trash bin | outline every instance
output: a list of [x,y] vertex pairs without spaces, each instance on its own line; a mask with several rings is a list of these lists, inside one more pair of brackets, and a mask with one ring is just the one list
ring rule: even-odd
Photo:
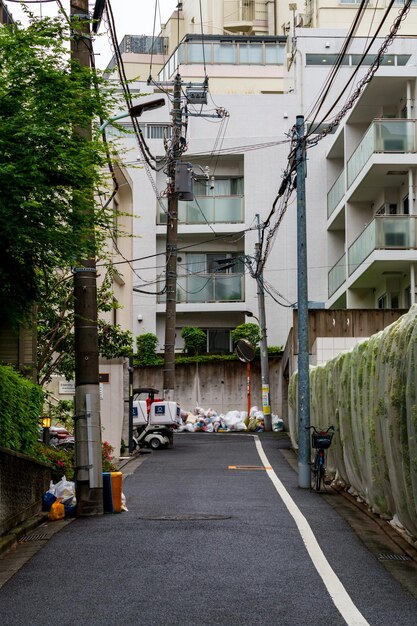
[[113,513],[122,513],[122,472],[103,472],[103,506],[104,512]]
[[111,486],[113,509],[113,513],[122,513],[122,476],[123,478],[122,472],[111,472]]

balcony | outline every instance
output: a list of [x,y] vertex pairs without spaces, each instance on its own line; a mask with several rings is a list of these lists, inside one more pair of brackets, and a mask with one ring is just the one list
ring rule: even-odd
[[228,31],[238,33],[240,32],[249,33],[253,30],[255,15],[255,0],[224,0],[224,29]]
[[[244,219],[244,202],[243,195],[232,195],[228,196],[195,196],[194,201],[179,201],[178,206],[178,215],[179,223],[188,225],[211,224],[234,223],[243,223]],[[160,205],[158,224],[166,224],[167,220],[166,214]],[[167,201],[162,199],[162,206],[167,208]]]
[[[178,276],[177,281],[177,303],[207,303],[230,302],[240,302],[244,301],[244,275],[240,273],[236,274],[203,274],[183,276]],[[158,297],[158,304],[166,301],[165,294]],[[164,279],[160,278],[159,290],[164,284]]]
[[345,172],[343,170],[330,190],[327,195],[327,217],[330,218],[330,217],[343,197],[345,192],[345,185],[344,176]]
[[415,249],[417,239],[416,234],[417,220],[417,216],[379,216],[369,223],[362,233],[348,249],[348,270],[349,276],[359,267],[374,250],[388,250],[397,249],[402,250]]
[[328,274],[328,297],[330,298],[345,281],[346,279],[346,254],[344,254],[331,269]]
[[347,186],[350,187],[364,167],[370,158],[375,153],[416,153],[416,120],[385,119],[387,120],[375,120],[369,127],[362,140],[349,160],[347,166]]

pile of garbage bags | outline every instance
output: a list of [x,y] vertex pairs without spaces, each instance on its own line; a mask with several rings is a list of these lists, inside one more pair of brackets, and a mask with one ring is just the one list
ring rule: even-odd
[[64,475],[61,480],[55,484],[51,481],[48,491],[44,493],[42,500],[42,510],[48,513],[48,519],[52,521],[75,516],[76,510],[75,483],[66,479]]
[[[219,414],[214,410],[210,408],[206,410],[200,407],[196,407],[193,412],[188,412],[182,411],[182,417],[184,424],[177,429],[177,432],[221,432],[242,431],[261,432],[265,430],[263,412],[255,406],[251,408],[249,415],[246,411],[231,410],[224,414]],[[277,415],[272,415],[272,427],[274,431],[282,431],[284,427],[283,421]]]

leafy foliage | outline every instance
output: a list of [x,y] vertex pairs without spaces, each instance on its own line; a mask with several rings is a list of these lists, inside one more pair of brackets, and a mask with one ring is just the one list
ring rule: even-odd
[[[57,482],[65,475],[68,480],[73,480],[75,473],[75,456],[74,451],[69,451],[61,450],[38,442],[33,453],[34,458],[47,464],[51,467],[51,477],[53,482]],[[102,459],[103,471],[110,472],[117,470],[112,460],[114,448],[107,442],[102,442]]]
[[245,323],[238,326],[233,330],[231,332],[233,343],[237,343],[241,339],[246,339],[255,347],[257,346],[260,340],[260,329],[258,325],[254,323]]
[[137,353],[135,356],[135,364],[139,366],[143,366],[160,364],[163,360],[156,355],[156,348],[158,344],[158,340],[156,335],[152,333],[145,333],[136,337]]
[[33,454],[34,458],[45,463],[51,467],[51,478],[53,482],[58,482],[65,475],[68,480],[74,480],[74,451],[70,451],[62,450],[46,445],[42,443],[38,443]]
[[34,449],[38,436],[38,424],[42,411],[44,396],[43,391],[36,385],[21,376],[8,366],[0,366],[0,446],[30,455]]
[[205,332],[201,328],[195,327],[184,327],[181,331],[181,336],[184,340],[184,344],[185,352],[192,355],[197,355],[201,352],[206,351],[207,341],[207,337]]
[[103,167],[105,163],[105,145],[97,139],[90,140],[89,133],[75,132],[76,128],[89,129],[92,119],[108,118],[116,101],[111,89],[91,89],[92,80],[99,88],[103,82],[101,77],[73,61],[68,53],[70,30],[65,20],[60,18],[32,19],[25,30],[18,25],[3,26],[0,30],[0,185],[2,191],[0,198],[0,280],[0,317],[11,319],[22,318],[33,302],[41,298],[40,279],[46,280],[56,267],[70,267],[76,258],[88,258],[95,254],[105,235],[105,227],[111,223],[112,215],[97,206],[91,211],[85,209],[92,206],[92,190],[103,184]]
[[[42,297],[38,306],[38,331],[37,358],[38,380],[41,385],[49,381],[53,373],[63,375],[69,380],[73,379],[75,363],[74,346],[74,323],[72,277],[61,272],[54,272],[48,279],[39,281]],[[131,332],[122,330],[120,326],[111,324],[100,318],[98,324],[99,346],[100,354],[106,358],[116,358],[131,355],[133,346],[133,338]],[[98,300],[97,304],[99,313],[106,313],[119,306],[114,300],[112,288],[112,272],[110,267],[98,291]]]

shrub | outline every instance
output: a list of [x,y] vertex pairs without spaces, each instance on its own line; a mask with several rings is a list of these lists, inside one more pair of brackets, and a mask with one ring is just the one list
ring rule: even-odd
[[[51,478],[54,482],[58,482],[65,475],[68,480],[74,480],[75,476],[75,455],[74,451],[67,451],[58,449],[41,443],[37,443],[34,449],[32,456],[39,461],[46,463],[51,467]],[[102,442],[102,458],[103,472],[112,472],[117,470],[112,460],[112,455],[114,448],[107,442]]]
[[201,352],[205,351],[207,346],[207,337],[205,332],[201,328],[195,327],[184,327],[181,332],[181,336],[184,341],[184,351],[192,355],[197,355]]
[[246,323],[238,326],[233,330],[231,332],[233,343],[237,343],[241,339],[245,339],[249,341],[253,345],[254,349],[258,344],[260,340],[260,329],[258,325],[254,323]]
[[53,482],[58,482],[65,475],[68,480],[73,480],[74,476],[74,451],[67,451],[58,449],[44,444],[38,443],[33,454],[34,458],[51,466],[51,478]]
[[156,353],[156,349],[158,342],[157,336],[152,333],[145,333],[136,337],[136,341],[137,347],[137,353],[135,356],[135,364],[140,366],[153,365],[157,364],[160,360]]
[[35,447],[38,436],[38,424],[42,413],[44,394],[41,388],[24,378],[9,366],[0,366],[0,445],[7,448],[26,454],[31,454]]

